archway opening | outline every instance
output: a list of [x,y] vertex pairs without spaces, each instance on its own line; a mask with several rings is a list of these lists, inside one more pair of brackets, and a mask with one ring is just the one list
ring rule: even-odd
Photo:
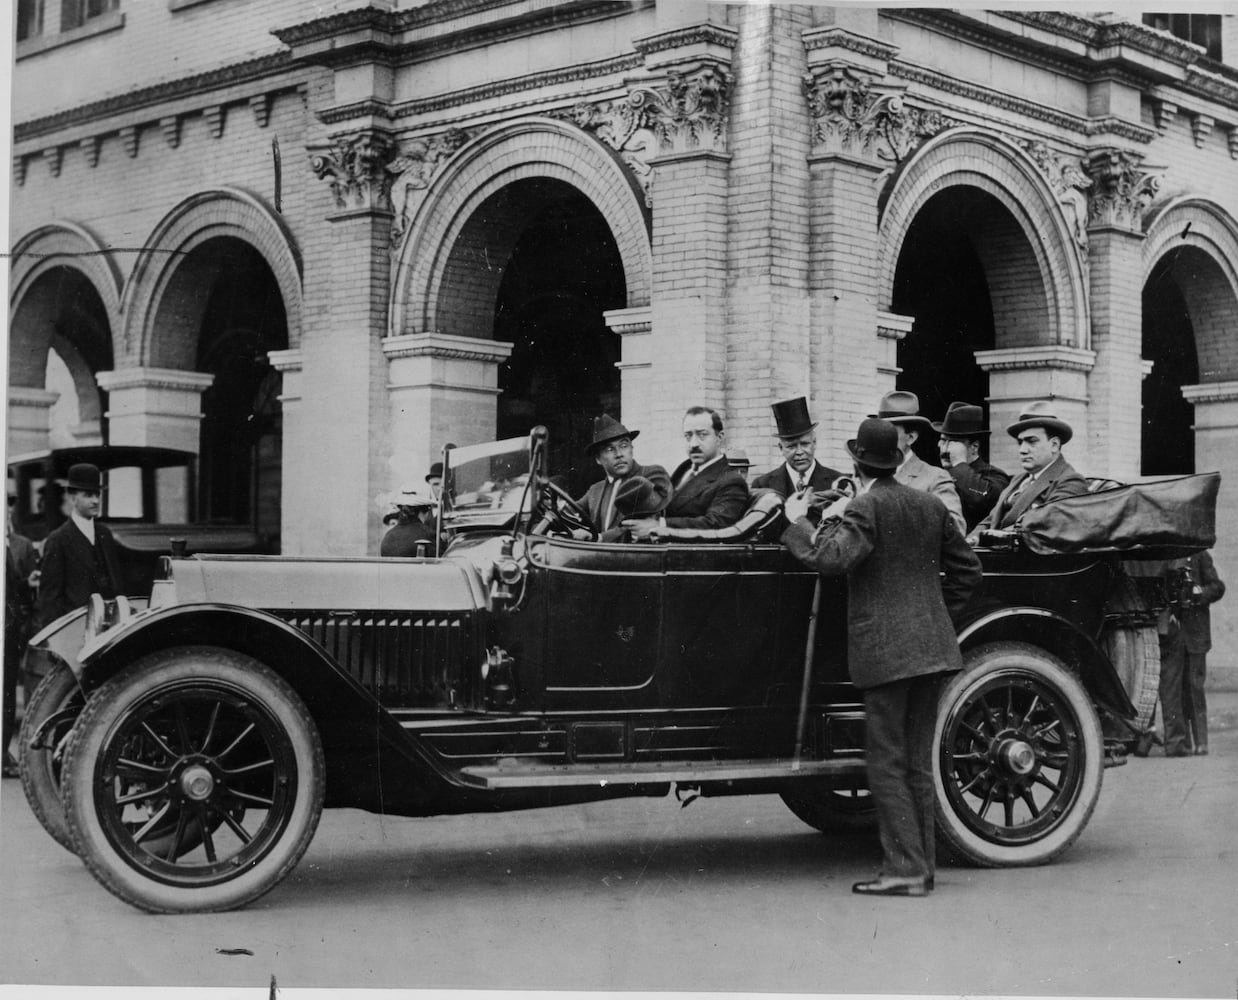
[[[955,186],[931,196],[917,213],[900,248],[895,274],[892,311],[915,318],[913,330],[897,345],[898,387],[918,393],[922,414],[939,420],[951,402],[959,400],[983,406],[988,417],[989,375],[975,362],[975,352],[1000,346],[1023,346],[1034,341],[1037,326],[1042,332],[1048,321],[1039,270],[1023,233],[1008,209],[989,193],[965,186]],[[1021,267],[1024,280],[1016,295],[1031,315],[1018,316],[1012,294]],[[916,444],[922,458],[936,462],[935,443],[924,439]]]
[[493,310],[493,339],[513,343],[513,353],[500,369],[496,430],[500,437],[517,436],[542,423],[550,432],[550,469],[566,477],[569,490],[577,496],[600,476],[600,470],[584,453],[591,439],[593,417],[604,411],[620,418],[619,337],[604,324],[603,311],[626,306],[625,275],[616,240],[603,216],[588,198],[566,182],[534,178],[509,185],[485,201],[471,220],[487,227],[499,246],[510,246],[510,256],[502,273]]
[[[1208,298],[1209,286],[1224,281],[1218,267],[1204,252],[1186,245],[1163,256],[1154,267],[1144,287],[1142,297],[1142,358],[1152,366],[1142,383],[1141,473],[1145,475],[1192,474],[1195,470],[1194,407],[1182,394],[1182,386],[1198,384],[1202,375],[1191,299]],[[1215,379],[1220,374],[1214,371],[1210,376]]]
[[199,508],[201,518],[214,522],[252,525],[277,550],[280,524],[282,417],[278,400],[280,377],[267,360],[267,352],[288,348],[288,327],[285,307],[276,278],[260,252],[246,242],[232,237],[216,237],[195,248],[175,273],[161,302],[160,315],[170,308],[179,310],[184,324],[176,342],[164,342],[158,353],[182,367],[214,375],[212,385],[203,393],[199,461]]

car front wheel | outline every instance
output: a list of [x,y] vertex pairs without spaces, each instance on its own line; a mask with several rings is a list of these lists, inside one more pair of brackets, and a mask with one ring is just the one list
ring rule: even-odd
[[93,693],[70,736],[64,765],[63,796],[68,827],[78,852],[96,878],[116,896],[150,912],[201,912],[231,909],[249,903],[274,887],[300,860],[316,829],[324,798],[324,765],[320,737],[302,701],[285,681],[257,661],[234,652],[206,647],[186,647],[155,653],[124,669]]
[[1048,652],[1026,643],[998,641],[966,652],[963,670],[951,678],[943,692],[936,721],[934,766],[937,829],[942,843],[959,861],[985,867],[1026,866],[1047,863],[1069,848],[1085,828],[1098,799],[1102,780],[1103,746],[1098,717],[1080,681]]

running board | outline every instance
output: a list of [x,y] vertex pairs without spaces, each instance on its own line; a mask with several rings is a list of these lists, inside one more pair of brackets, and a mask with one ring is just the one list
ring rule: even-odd
[[466,784],[490,790],[541,787],[629,786],[670,783],[691,784],[726,782],[789,780],[866,776],[864,758],[801,761],[797,766],[790,759],[702,762],[553,764],[511,762],[494,766],[467,766],[458,773]]

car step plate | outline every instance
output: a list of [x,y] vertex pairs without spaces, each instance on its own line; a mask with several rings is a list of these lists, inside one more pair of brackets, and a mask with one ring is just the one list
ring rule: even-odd
[[494,790],[535,787],[577,787],[619,785],[627,786],[675,782],[683,784],[757,780],[798,779],[865,775],[865,766],[863,758],[800,761],[797,767],[791,760],[742,760],[715,762],[677,762],[634,764],[629,763],[565,764],[508,763],[492,766],[470,766],[462,769],[461,776],[467,783]]

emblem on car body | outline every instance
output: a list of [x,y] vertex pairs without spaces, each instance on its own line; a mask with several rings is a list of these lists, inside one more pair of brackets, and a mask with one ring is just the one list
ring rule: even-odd
[[631,641],[635,633],[635,626],[621,626],[616,629],[616,635],[622,642],[627,643]]

